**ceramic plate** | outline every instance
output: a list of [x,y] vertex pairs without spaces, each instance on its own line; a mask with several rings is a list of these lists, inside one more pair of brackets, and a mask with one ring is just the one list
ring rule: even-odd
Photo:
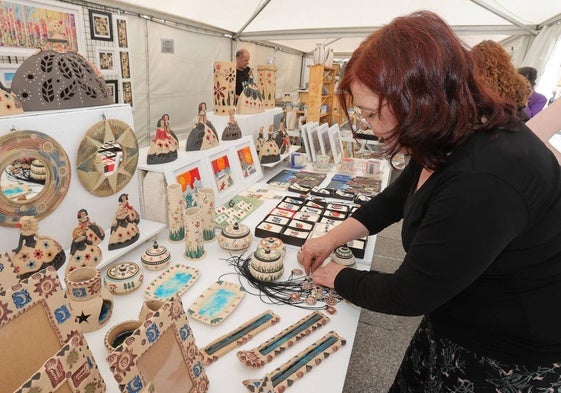
[[220,324],[237,306],[246,293],[240,285],[224,281],[217,281],[207,288],[195,302],[191,305],[187,311],[189,316],[202,322],[207,324],[214,325]]
[[200,271],[194,268],[178,264],[170,267],[159,276],[151,282],[145,290],[145,298],[149,300],[164,300],[164,301],[175,294],[181,295],[194,284],[199,277]]

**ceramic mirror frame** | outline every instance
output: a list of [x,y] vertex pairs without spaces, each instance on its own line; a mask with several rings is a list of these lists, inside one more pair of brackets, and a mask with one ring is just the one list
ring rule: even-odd
[[[81,142],[78,150],[76,167],[79,180],[83,187],[93,195],[100,197],[109,196],[115,194],[124,188],[134,175],[137,167],[139,153],[138,142],[135,134],[131,127],[125,122],[115,119],[105,119],[91,126],[84,136]],[[115,172],[107,176],[101,171],[96,168],[96,157],[99,155],[98,150],[103,144],[109,142],[115,142],[119,144],[122,150],[123,156]]]
[[49,215],[62,201],[68,192],[71,176],[71,166],[65,150],[55,139],[41,132],[26,130],[19,130],[10,132],[0,137],[0,170],[2,171],[18,157],[28,157],[43,161],[47,174],[47,178],[42,190],[38,195],[28,201],[18,202],[10,200],[4,193],[0,191],[0,225],[14,227],[18,224],[20,217],[25,216],[34,216],[39,220]]
[[197,346],[180,298],[176,295],[169,299],[137,329],[109,354],[106,359],[115,379],[119,385],[120,391],[127,392],[142,392],[150,383],[154,383],[157,389],[157,381],[149,379],[139,363],[144,355],[150,350],[157,349],[160,341],[164,334],[171,332],[174,336],[182,356],[183,365],[174,364],[169,358],[165,363],[175,368],[182,366],[187,369],[192,385],[188,393],[207,393],[209,382],[203,363],[201,354]]

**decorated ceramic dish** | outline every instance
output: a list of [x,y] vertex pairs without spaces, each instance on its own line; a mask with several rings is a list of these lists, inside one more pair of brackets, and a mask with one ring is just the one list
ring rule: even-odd
[[234,251],[243,250],[248,248],[252,241],[253,237],[249,228],[245,224],[240,224],[236,222],[236,223],[226,226],[217,236],[218,240],[218,244],[224,249]]
[[180,296],[196,282],[201,272],[197,269],[183,265],[177,264],[170,267],[148,285],[145,290],[145,298],[150,300],[154,299],[159,300],[165,300],[176,294]]
[[139,265],[133,262],[117,262],[108,267],[104,279],[105,285],[111,293],[118,295],[129,293],[137,289],[142,285],[143,279],[143,274]]
[[234,283],[223,281],[217,281],[208,287],[192,305],[187,309],[187,314],[191,317],[204,323],[211,325],[215,325],[219,324],[234,310],[245,295],[244,289],[239,285]]

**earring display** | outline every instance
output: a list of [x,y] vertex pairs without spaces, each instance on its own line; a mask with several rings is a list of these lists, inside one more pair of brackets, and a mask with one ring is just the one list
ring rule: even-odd
[[249,367],[256,368],[261,367],[270,362],[277,356],[292,346],[304,337],[310,334],[317,329],[329,322],[329,318],[320,312],[314,311],[308,315],[254,349],[243,351],[238,351],[237,356],[242,363]]
[[276,324],[280,321],[280,317],[272,312],[270,309],[253,318],[227,334],[212,342],[200,350],[203,356],[203,363],[205,366],[211,364],[230,351],[235,348],[245,344],[256,335],[267,328]]

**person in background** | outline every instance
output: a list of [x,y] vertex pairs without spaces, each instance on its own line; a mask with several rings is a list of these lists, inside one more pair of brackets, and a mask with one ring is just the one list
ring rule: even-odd
[[235,91],[236,99],[240,96],[243,90],[245,82],[246,84],[250,77],[251,68],[249,66],[250,59],[250,55],[247,49],[239,49],[236,53],[236,89]]
[[[298,254],[298,259],[315,284],[333,288],[346,300],[372,311],[423,318],[406,352],[390,392],[520,392],[555,391],[561,379],[561,313],[557,310],[561,289],[561,169],[546,146],[518,117],[516,104],[490,90],[477,75],[474,60],[448,25],[435,13],[423,11],[396,18],[367,37],[353,54],[339,84],[341,105],[348,115],[347,98],[352,98],[354,109],[386,143],[387,154],[391,156],[403,151],[409,153],[411,159],[398,178],[344,221],[321,237],[306,240]],[[334,249],[355,239],[374,234],[402,219],[402,242],[407,255],[395,273],[359,270],[326,261]]]
[[525,111],[531,92],[531,87],[529,82],[520,74],[514,66],[507,51],[499,44],[491,40],[486,40],[479,43],[472,48],[471,53],[475,62],[477,72],[487,86],[504,98],[514,103],[518,109],[518,114],[521,120],[525,121],[529,119],[528,115]]
[[537,78],[537,72],[536,68],[532,67],[522,67],[518,69],[519,73],[527,79],[530,84],[532,89],[525,111],[529,118],[533,117],[543,109],[546,105],[548,101],[546,97],[534,90]]
[[551,145],[549,141],[554,134],[561,131],[561,100],[556,100],[551,104],[549,105],[526,123],[529,128],[540,138],[553,153],[561,166],[561,152]]

